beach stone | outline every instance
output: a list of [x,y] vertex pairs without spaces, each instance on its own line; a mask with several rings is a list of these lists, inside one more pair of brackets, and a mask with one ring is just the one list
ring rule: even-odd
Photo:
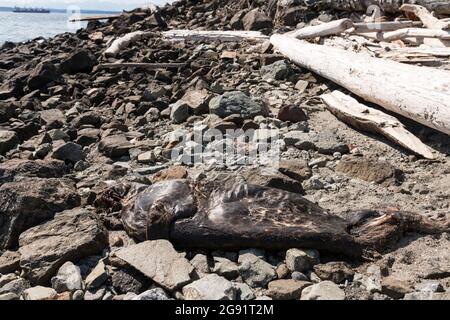
[[14,293],[10,292],[8,293],[0,294],[0,301],[7,301],[18,300],[20,299],[19,295],[18,295]]
[[23,295],[24,300],[51,300],[56,297],[57,293],[53,288],[50,288],[41,286],[38,286],[30,288],[24,290]]
[[40,89],[50,83],[56,80],[57,76],[57,70],[54,64],[50,62],[44,62],[39,63],[32,71],[28,79],[27,84],[30,90]]
[[99,287],[108,279],[108,274],[105,269],[105,265],[103,261],[99,261],[99,262],[94,268],[88,275],[85,280],[86,288],[91,289]]
[[56,276],[51,279],[52,287],[56,292],[60,293],[68,291],[74,291],[83,289],[83,282],[79,267],[75,265],[71,262],[67,261],[60,267]]
[[86,50],[82,49],[76,51],[70,55],[65,60],[61,62],[60,67],[61,72],[64,73],[74,74],[82,72],[83,73],[88,73],[92,71],[93,67],[97,64],[97,60],[93,54]]
[[170,300],[170,298],[164,290],[160,288],[155,288],[148,290],[130,299],[133,300]]
[[19,142],[19,139],[17,133],[13,131],[4,130],[0,130],[0,155],[5,155],[7,152],[16,147],[16,146]]
[[273,27],[272,20],[268,17],[261,11],[258,9],[254,9],[245,14],[245,15],[242,19],[242,23],[244,30],[259,30]]
[[350,160],[340,160],[336,167],[336,171],[355,178],[369,182],[385,185],[395,185],[400,183],[402,174],[400,170],[396,169],[393,165],[385,161],[380,161],[365,159],[354,159]]
[[192,281],[194,269],[187,259],[175,250],[170,242],[166,240],[155,240],[153,241],[147,241],[118,250],[115,254],[119,258],[125,261],[130,265],[169,291],[175,290]]
[[273,281],[268,284],[268,288],[267,295],[276,300],[296,300],[300,298],[302,290],[312,284],[311,282],[292,280],[294,279],[287,279],[283,280],[277,280]]
[[254,255],[250,253],[239,255],[239,271],[242,278],[249,286],[253,288],[260,287],[265,287],[271,280],[276,279],[276,275],[275,268],[270,264]]
[[153,176],[152,181],[154,183],[155,183],[166,180],[171,180],[184,179],[188,177],[188,171],[182,166],[172,166],[168,168],[158,172]]
[[102,287],[98,289],[93,289],[85,291],[84,294],[83,298],[84,300],[93,301],[97,301],[102,300],[106,293],[106,291],[105,287]]
[[215,97],[210,101],[209,106],[209,110],[211,114],[215,114],[220,117],[223,118],[236,114],[240,115],[242,119],[252,119],[256,116],[261,115],[268,115],[269,113],[265,107],[258,103],[254,101],[242,92],[238,91],[230,91],[232,92],[227,92],[220,96]]
[[53,129],[61,128],[64,124],[66,120],[66,119],[63,113],[58,109],[47,109],[39,112],[41,120],[45,123],[46,128]]
[[64,162],[59,160],[45,159],[47,160],[39,160],[12,159],[0,164],[0,181],[5,182],[9,182],[13,180],[16,176],[27,177],[52,178],[60,178],[67,172],[67,168]]
[[278,265],[276,269],[276,273],[278,278],[281,279],[283,279],[289,276],[290,272],[290,270],[288,269],[286,264],[282,263],[283,264]]
[[299,272],[303,272],[311,270],[315,264],[319,263],[319,255],[318,251],[313,249],[307,250],[297,249],[295,248],[287,250],[286,255],[286,264],[291,272],[297,271]]
[[53,217],[55,213],[64,210],[73,208],[80,205],[80,197],[73,186],[66,181],[59,179],[28,178],[18,181],[5,183],[0,186],[0,215],[3,221],[0,227],[0,248],[7,248],[16,246],[20,234],[27,229],[45,221]]
[[[287,146],[293,146],[298,144],[299,143],[309,140],[309,134],[299,130],[293,130],[288,132],[283,136],[283,140]],[[313,149],[315,145],[311,144],[310,145],[311,149]]]
[[214,265],[213,272],[230,280],[237,278],[239,276],[239,272],[238,265],[235,263],[226,258],[220,257],[214,257]]
[[211,268],[215,267],[214,266],[214,262],[212,258],[211,260],[207,255],[201,254],[196,254],[190,261],[191,264],[195,269],[197,273],[200,277],[202,277],[211,272]]
[[111,282],[113,287],[117,292],[121,294],[125,294],[131,292],[138,294],[142,292],[149,287],[151,281],[140,272],[130,268],[124,268],[113,272],[111,276]]
[[285,159],[280,160],[278,170],[283,174],[289,177],[298,181],[303,181],[309,179],[312,175],[312,171],[308,164],[307,160],[299,159]]
[[84,155],[82,146],[78,144],[71,142],[66,142],[68,143],[63,143],[59,146],[55,146],[51,157],[55,159],[57,159],[74,163],[85,159],[85,155]]
[[334,282],[330,281],[324,281],[317,284],[308,287],[303,290],[301,296],[301,300],[345,300],[345,292],[337,286]]
[[204,89],[198,90],[190,90],[185,93],[181,100],[185,102],[189,107],[195,115],[204,114],[208,112],[208,105],[213,96],[208,90]]
[[0,101],[0,123],[4,123],[6,122],[15,115],[15,110],[16,108],[14,104],[10,102],[4,101]]
[[[292,70],[288,64],[283,60],[279,60],[271,64],[263,66],[260,71],[261,75],[263,79],[285,80],[287,78],[292,74]],[[305,120],[301,120],[299,121],[304,121]]]
[[233,30],[242,30],[243,28],[243,21],[242,21],[248,10],[241,10],[236,13],[233,16],[230,21],[230,25]]
[[231,282],[224,278],[216,274],[210,274],[196,281],[195,281],[188,285],[183,287],[182,292],[186,300],[234,300],[236,296],[236,289]]
[[[20,256],[19,252],[15,251],[4,251],[0,256],[0,274],[8,274],[8,273],[16,271],[19,267]],[[0,287],[1,285],[1,279],[0,281]]]
[[387,277],[382,280],[382,288],[381,292],[386,295],[394,299],[399,299],[404,298],[405,294],[409,293],[413,291],[411,287],[407,282],[393,278],[394,277]]
[[180,100],[175,103],[170,105],[170,119],[175,123],[181,123],[185,121],[189,116],[189,105],[185,102],[182,100]]
[[280,108],[277,118],[282,121],[288,121],[293,123],[304,122],[302,121],[307,121],[308,119],[305,113],[300,107],[293,105],[285,105]]
[[24,290],[28,289],[30,287],[30,283],[26,280],[22,278],[15,278],[17,279],[8,282],[1,287],[0,288],[0,296],[1,294],[12,293],[18,295],[16,296],[21,296]]
[[128,154],[130,148],[132,148],[132,144],[127,140],[125,136],[119,134],[115,135],[112,135],[102,138],[98,146],[99,151],[105,155],[111,158],[117,158]]
[[334,283],[339,284],[346,280],[351,281],[354,275],[354,272],[348,264],[344,262],[330,262],[325,264],[318,264],[314,266],[314,272],[318,275],[320,279],[333,281]]
[[104,248],[107,244],[107,236],[105,230],[99,221],[95,214],[85,209],[73,209],[56,214],[53,220],[31,228],[22,233],[19,238],[20,266],[24,272],[26,277],[33,284],[45,285],[61,266],[68,261],[76,261],[79,259],[96,254]]
[[18,279],[18,276],[16,274],[12,273],[7,273],[9,274],[5,274],[1,276],[0,277],[0,287],[1,287],[8,283],[17,279]]
[[250,287],[250,286],[245,283],[237,282],[233,283],[233,284],[236,289],[236,299],[239,300],[251,300],[255,299],[255,294],[251,288]]
[[441,283],[437,280],[426,280],[416,285],[415,284],[414,288],[416,291],[423,292],[443,292],[445,291]]

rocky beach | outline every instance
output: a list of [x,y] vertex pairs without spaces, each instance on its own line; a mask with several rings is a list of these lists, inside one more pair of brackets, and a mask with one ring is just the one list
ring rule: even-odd
[[[450,300],[450,135],[392,112],[402,124],[428,147],[432,155],[428,159],[379,134],[344,123],[328,109],[321,96],[337,90],[348,91],[332,81],[287,59],[269,42],[269,36],[340,19],[360,22],[366,12],[319,5],[321,1],[271,0],[180,0],[159,8],[140,8],[104,22],[90,21],[86,28],[47,39],[39,38],[23,43],[6,42],[0,49],[0,300],[433,300]],[[311,43],[330,44],[353,52],[380,57],[393,51],[361,40],[358,35],[317,37]],[[259,32],[261,39],[243,38],[207,41],[195,38],[178,41],[163,33],[173,30],[211,30]],[[116,39],[144,30],[146,35],[128,42],[113,54],[105,54]],[[433,64],[439,72],[449,72],[449,58],[420,59],[419,65]],[[393,8],[383,13],[391,20],[402,14]],[[444,17],[450,13],[436,11]]]

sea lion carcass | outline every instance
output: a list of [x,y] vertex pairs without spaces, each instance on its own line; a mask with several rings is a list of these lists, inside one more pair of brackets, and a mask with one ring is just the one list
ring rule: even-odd
[[352,257],[360,257],[366,248],[379,250],[402,237],[405,231],[415,231],[429,233],[447,232],[449,227],[407,212],[390,212],[364,211],[356,212],[346,219],[332,214],[298,194],[276,189],[241,183],[229,185],[215,182],[197,183],[187,180],[168,180],[149,186],[126,200],[122,213],[122,218],[126,231],[137,240],[168,239],[176,246],[188,249],[213,249],[228,250],[252,247],[279,250],[297,247],[311,248]]

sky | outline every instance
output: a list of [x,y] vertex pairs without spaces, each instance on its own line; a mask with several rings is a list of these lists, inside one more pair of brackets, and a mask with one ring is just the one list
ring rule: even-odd
[[65,9],[69,6],[73,5],[78,6],[83,10],[130,10],[151,3],[161,5],[167,2],[171,2],[173,1],[161,0],[0,0],[0,6],[9,7],[19,6],[22,7],[40,7],[60,9]]

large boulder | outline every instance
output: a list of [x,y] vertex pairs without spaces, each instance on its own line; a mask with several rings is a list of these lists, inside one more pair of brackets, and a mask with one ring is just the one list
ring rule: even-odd
[[19,139],[17,133],[13,131],[5,130],[0,130],[0,155],[4,155],[5,154],[12,149],[16,147],[19,142]]
[[38,178],[30,178],[19,181],[4,183],[0,188],[0,248],[8,248],[16,246],[19,235],[27,229],[52,218],[56,212],[73,208],[80,205],[80,197],[73,186],[64,180],[52,178],[48,179]]
[[12,159],[0,164],[0,182],[9,182],[13,180],[17,176],[31,177],[50,178],[59,178],[63,176],[67,171],[67,167],[63,161],[55,160],[34,160],[16,159]]
[[85,209],[75,209],[64,211],[55,215],[54,219],[45,223],[29,229],[21,234],[19,240],[20,266],[24,272],[25,276],[32,284],[45,285],[49,284],[51,277],[55,275],[59,268],[67,261],[77,261],[82,258],[99,253],[107,244],[107,233],[95,214]]
[[91,53],[85,50],[80,50],[70,55],[66,60],[64,60],[60,65],[60,69],[62,73],[66,73],[73,74],[82,72],[84,73],[88,73],[92,71],[93,67],[97,64],[97,60],[95,56]]
[[124,261],[166,289],[172,291],[177,289],[186,284],[190,283],[195,272],[193,267],[188,260],[175,250],[170,242],[166,240],[156,240],[154,241],[147,241],[121,249],[116,252],[116,256]]
[[272,28],[273,26],[272,20],[268,17],[262,12],[258,9],[254,9],[250,11],[243,17],[242,21],[244,29],[245,30],[259,30],[268,28]]
[[234,114],[238,114],[244,119],[252,119],[256,116],[261,115],[267,116],[270,112],[264,106],[254,101],[242,92],[238,91],[234,91],[230,92],[227,92],[220,96],[215,97],[210,101],[209,106],[210,113],[215,114],[222,118],[224,118]]
[[40,89],[50,83],[56,80],[57,76],[57,70],[53,63],[49,62],[41,62],[35,67],[31,73],[27,83],[30,90]]

